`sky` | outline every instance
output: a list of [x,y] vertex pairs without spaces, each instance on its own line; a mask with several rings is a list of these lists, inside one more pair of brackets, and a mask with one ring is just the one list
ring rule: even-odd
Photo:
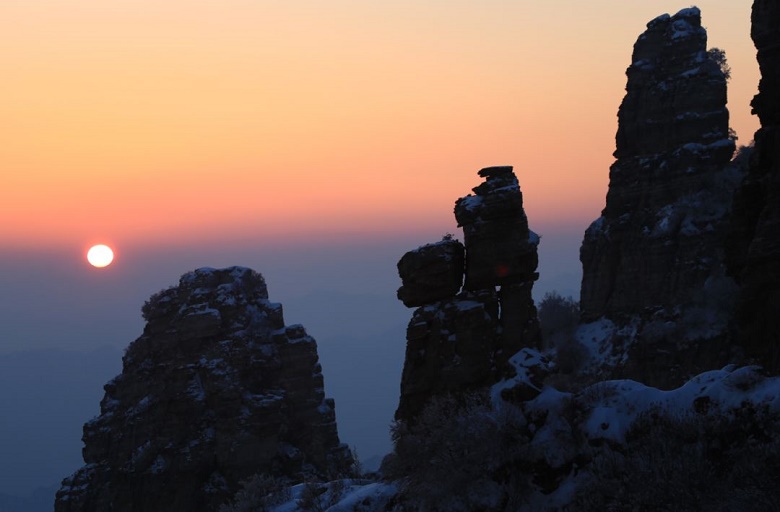
[[[341,438],[367,457],[388,449],[385,429],[395,408],[404,347],[404,325],[412,313],[395,300],[396,262],[405,251],[457,230],[452,212],[455,200],[480,183],[476,171],[489,165],[515,165],[531,228],[542,235],[538,294],[554,288],[577,297],[579,281],[578,248],[585,228],[603,209],[620,106],[633,44],[650,19],[691,5],[667,1],[394,0],[390,1],[320,0],[5,0],[0,3],[0,137],[0,287],[0,355],[21,351],[116,350],[116,366],[95,368],[96,383],[119,370],[121,350],[143,331],[139,308],[151,293],[175,283],[181,274],[199,266],[249,265],[265,275],[272,300],[284,303],[287,323],[303,323],[319,343],[328,395],[336,397]],[[725,49],[732,72],[729,90],[731,125],[745,145],[759,125],[748,107],[760,77],[749,32],[750,0],[698,1],[711,45]],[[92,243],[107,243],[116,250],[116,263],[101,271],[87,266],[83,256]],[[79,439],[74,439],[67,470],[54,481],[78,467]],[[358,394],[357,378],[374,379],[373,396]],[[34,488],[35,468],[27,476],[4,487]],[[96,414],[102,391],[98,383],[93,396],[67,397],[92,402]]]

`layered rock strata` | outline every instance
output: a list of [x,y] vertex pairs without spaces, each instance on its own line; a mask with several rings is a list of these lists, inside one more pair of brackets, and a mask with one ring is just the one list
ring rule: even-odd
[[780,371],[780,5],[773,1],[755,0],[752,9],[752,25],[751,36],[758,51],[757,56],[761,74],[759,89],[751,104],[762,125],[755,135],[755,146],[751,156],[748,174],[735,199],[734,220],[728,243],[729,269],[739,282],[738,323],[741,329],[740,337],[750,357],[774,371]]
[[349,451],[338,439],[333,400],[325,399],[316,343],[300,325],[284,326],[282,305],[269,301],[264,277],[248,268],[233,267],[219,270],[204,268],[183,275],[177,286],[153,295],[142,309],[147,322],[142,335],[129,346],[124,357],[122,373],[106,385],[100,415],[84,426],[84,467],[65,479],[55,501],[56,512],[216,511],[235,492],[240,481],[259,472],[300,482],[305,476],[335,474],[350,463]]
[[397,266],[403,283],[397,295],[409,307],[417,306],[407,330],[407,349],[401,385],[401,397],[395,418],[411,422],[433,395],[464,392],[486,388],[512,369],[507,360],[522,347],[539,345],[539,333],[535,307],[531,295],[532,284],[536,279],[538,236],[529,230],[518,181],[511,167],[489,167],[478,172],[486,180],[474,189],[475,194],[458,199],[455,206],[455,216],[465,235],[465,257],[460,243],[447,237],[441,242],[426,245],[405,254]]
[[[664,15],[652,20],[634,46],[632,62],[627,71],[626,95],[619,109],[615,161],[610,170],[609,190],[602,215],[587,228],[580,255],[583,266],[581,305],[583,321],[590,322],[605,318],[617,324],[616,331],[622,330],[621,345],[600,347],[622,364],[632,361],[641,374],[632,376],[654,385],[677,385],[681,379],[732,357],[724,341],[730,308],[722,299],[733,293],[734,282],[725,275],[723,245],[734,192],[743,175],[729,162],[736,146],[729,136],[726,102],[726,78],[717,59],[711,57],[706,48],[707,37],[698,8],[688,8],[672,16]],[[684,361],[669,361],[663,354],[679,352],[680,344],[695,344]],[[670,366],[681,365],[676,382],[663,382],[670,374]],[[697,339],[721,339],[702,350],[696,345]],[[632,359],[626,351],[637,341],[641,342]],[[654,366],[655,359],[664,363]]]

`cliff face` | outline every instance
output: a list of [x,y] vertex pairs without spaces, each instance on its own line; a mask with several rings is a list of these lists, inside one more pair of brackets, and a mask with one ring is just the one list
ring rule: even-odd
[[537,346],[539,339],[538,323],[531,293],[532,286],[536,278],[538,236],[529,231],[518,182],[511,167],[490,167],[478,172],[486,181],[474,189],[475,194],[458,199],[455,208],[456,218],[465,235],[465,260],[463,244],[446,236],[442,242],[426,245],[405,254],[397,266],[403,283],[397,295],[409,307],[417,307],[407,329],[407,349],[401,384],[401,396],[395,419],[409,421],[419,413],[432,396],[482,389],[496,382],[509,367],[506,363],[512,355],[525,346]]
[[[677,383],[694,372],[729,358],[728,350],[723,343],[702,348],[697,341],[724,336],[730,308],[719,298],[733,294],[733,281],[725,275],[723,245],[734,191],[743,176],[730,162],[735,146],[729,135],[725,77],[718,63],[707,55],[705,31],[697,8],[688,8],[672,16],[663,15],[649,22],[646,31],[637,39],[627,77],[626,95],[618,112],[616,160],[610,169],[610,185],[603,214],[586,231],[580,255],[583,266],[581,305],[583,321],[611,320],[614,333],[622,329],[621,347],[608,341],[601,348],[626,364],[624,372],[655,385]],[[681,355],[676,361],[663,356],[670,352]],[[665,382],[670,373],[676,373],[675,382]],[[640,346],[630,347],[637,340]]]
[[84,426],[84,466],[64,481],[55,501],[56,512],[119,511],[148,512],[177,510],[214,511],[234,493],[240,481],[258,472],[300,481],[304,475],[322,475],[343,470],[351,461],[347,448],[338,441],[333,400],[325,399],[316,343],[300,325],[284,326],[281,304],[269,302],[264,277],[248,268],[234,267],[220,270],[202,268],[182,276],[178,286],[153,295],[143,308],[146,324],[143,334],[126,349],[122,373],[106,385],[100,415]]
[[741,338],[748,355],[774,371],[780,370],[780,7],[775,1],[757,0],[753,3],[751,36],[758,51],[757,56],[761,73],[759,91],[752,101],[753,113],[759,116],[761,127],[755,135],[755,147],[751,156],[748,174],[735,199],[734,218],[727,247],[730,273],[736,277],[740,285],[738,312],[738,323],[741,329]]

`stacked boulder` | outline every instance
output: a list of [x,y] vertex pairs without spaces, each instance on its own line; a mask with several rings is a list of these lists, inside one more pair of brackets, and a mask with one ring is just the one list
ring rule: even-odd
[[624,98],[618,113],[616,161],[611,167],[609,188],[603,213],[586,231],[580,255],[583,266],[581,309],[584,322],[606,322],[599,329],[613,332],[598,349],[601,363],[611,358],[618,373],[608,376],[628,375],[656,386],[678,385],[694,373],[724,364],[732,357],[727,334],[735,285],[726,274],[723,249],[734,193],[744,173],[730,162],[735,148],[728,126],[729,114],[726,107],[727,77],[718,50],[707,52],[707,32],[701,25],[700,10],[694,7],[654,18],[635,44]]
[[397,264],[402,283],[397,295],[407,307],[416,307],[407,330],[407,349],[401,384],[401,396],[395,419],[408,422],[413,420],[433,396],[484,389],[499,380],[504,372],[509,371],[508,359],[523,347],[539,345],[539,333],[535,307],[531,295],[532,284],[536,279],[538,236],[529,230],[519,185],[511,166],[483,168],[478,174],[486,180],[473,190],[475,194],[458,199],[455,208],[456,219],[464,231],[465,246],[450,236],[406,253]]
[[106,385],[100,415],[84,426],[84,466],[65,480],[56,497],[56,512],[214,511],[236,492],[239,482],[257,473],[294,481],[336,474],[346,469],[352,460],[348,448],[339,442],[333,400],[325,399],[316,343],[300,325],[284,326],[281,304],[270,302],[263,276],[245,267],[218,269],[202,268],[181,276],[178,286],[154,294],[142,309],[147,322],[143,334],[129,346],[124,357],[122,373]]

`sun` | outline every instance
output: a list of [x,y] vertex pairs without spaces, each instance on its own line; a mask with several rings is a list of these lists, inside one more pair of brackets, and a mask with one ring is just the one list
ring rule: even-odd
[[90,248],[87,253],[87,260],[93,267],[102,268],[111,264],[114,258],[114,254],[111,248],[106,245],[100,244],[99,245],[95,245]]

